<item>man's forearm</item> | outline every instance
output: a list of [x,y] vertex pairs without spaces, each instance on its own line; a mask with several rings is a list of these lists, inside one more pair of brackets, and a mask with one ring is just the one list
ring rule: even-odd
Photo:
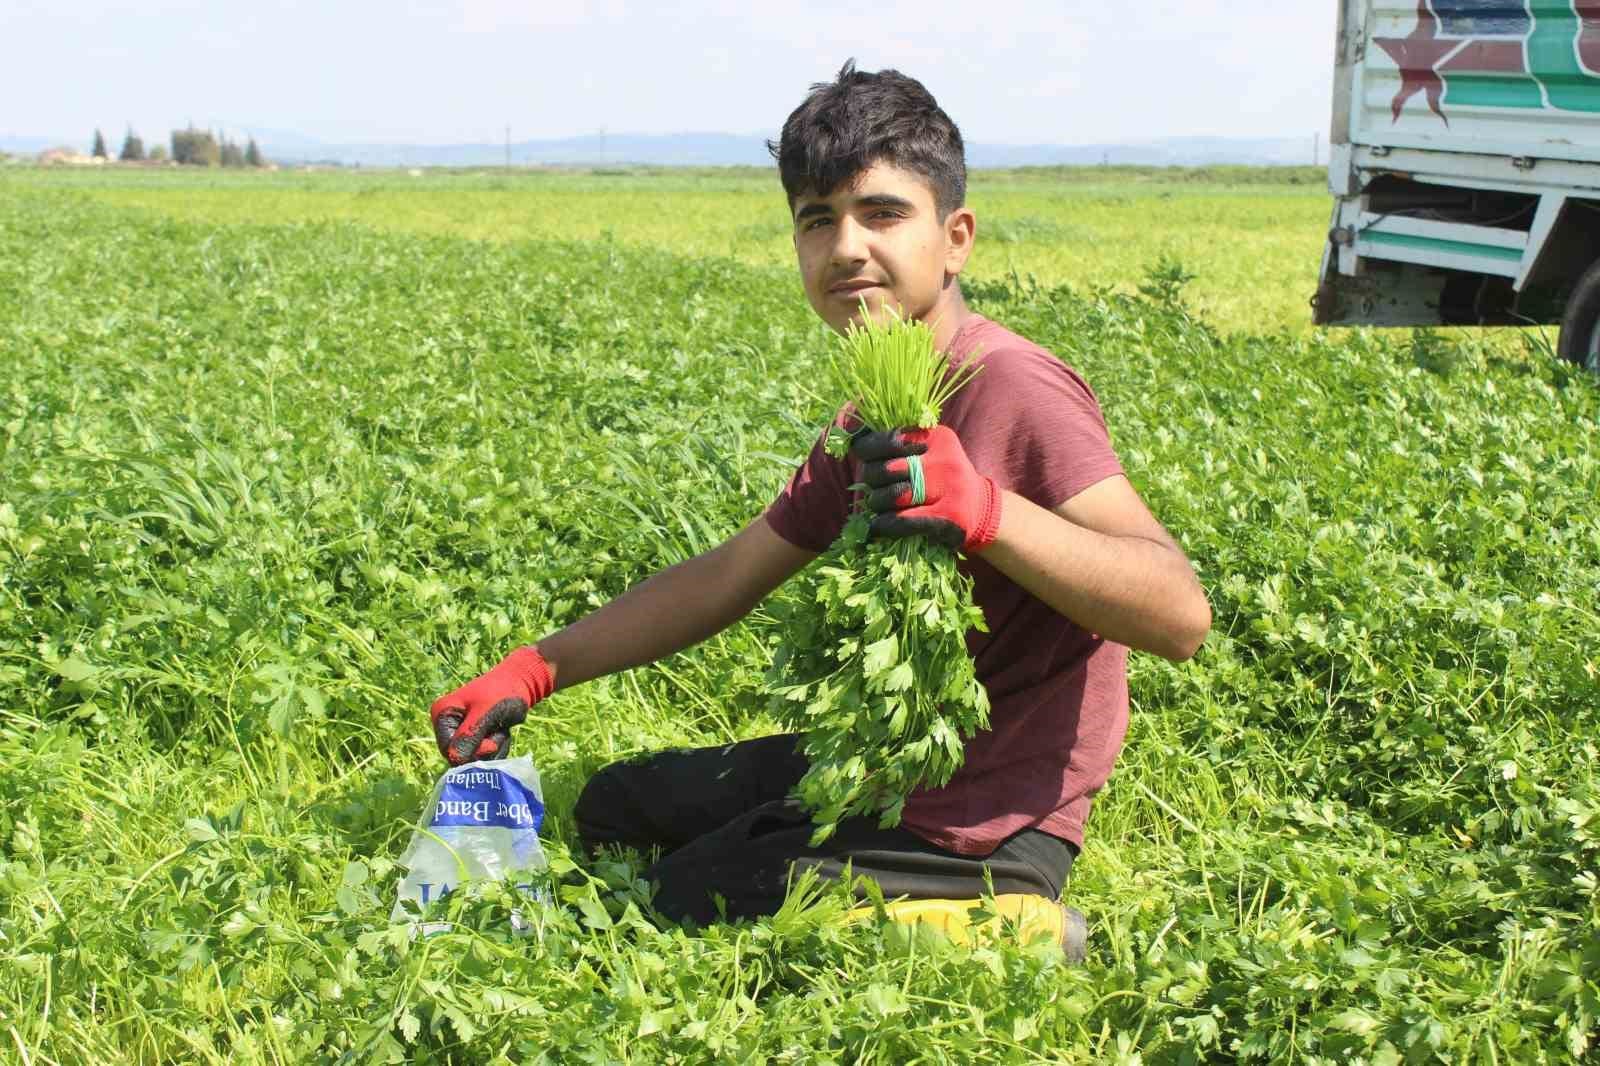
[[710,637],[739,620],[811,556],[782,543],[759,521],[722,546],[662,570],[578,621],[538,641],[539,651],[549,664],[557,689],[564,689],[598,677],[661,659]]
[[1210,626],[1210,608],[1189,563],[1179,550],[1142,537],[1110,536],[1081,526],[1007,491],[1002,502],[1002,519],[996,540],[983,551],[982,558],[1045,603],[1080,626],[1105,638],[1172,659],[1184,659],[1194,654]]

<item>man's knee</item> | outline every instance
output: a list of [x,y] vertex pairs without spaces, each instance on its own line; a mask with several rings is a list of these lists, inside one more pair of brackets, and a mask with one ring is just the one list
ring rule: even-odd
[[625,776],[627,768],[626,764],[611,764],[592,774],[581,791],[574,809],[574,817],[581,844],[591,854],[603,845],[614,844],[638,845],[639,828],[633,825],[631,791],[626,785]]

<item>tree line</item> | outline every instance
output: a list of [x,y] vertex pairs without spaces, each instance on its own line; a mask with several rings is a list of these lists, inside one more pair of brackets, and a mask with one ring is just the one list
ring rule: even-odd
[[[267,162],[252,136],[244,147],[225,135],[220,137],[213,131],[199,129],[191,125],[184,129],[170,131],[170,150],[158,142],[147,151],[142,139],[129,127],[117,158],[124,162],[154,161],[159,162],[168,160],[185,165],[233,167],[263,167]],[[109,158],[107,143],[100,129],[95,129],[92,154],[96,158]]]

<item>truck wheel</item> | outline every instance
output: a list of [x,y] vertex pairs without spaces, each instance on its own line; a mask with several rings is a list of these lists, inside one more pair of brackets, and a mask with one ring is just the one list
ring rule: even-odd
[[1558,352],[1561,357],[1596,373],[1600,373],[1600,262],[1596,262],[1580,278],[1567,300],[1558,343]]

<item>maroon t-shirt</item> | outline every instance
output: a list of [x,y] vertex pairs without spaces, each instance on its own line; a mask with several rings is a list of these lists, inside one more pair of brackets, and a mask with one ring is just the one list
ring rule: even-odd
[[[1127,649],[1078,627],[978,557],[962,564],[974,581],[974,600],[983,612],[990,632],[969,632],[967,643],[991,702],[991,727],[966,741],[964,765],[945,787],[914,791],[903,808],[903,825],[937,846],[968,855],[987,855],[1008,836],[1031,827],[1081,845],[1092,796],[1107,780],[1128,728]],[[973,314],[951,340],[950,355],[958,360],[979,349],[983,370],[945,406],[940,422],[956,432],[975,468],[1005,489],[1050,510],[1092,485],[1122,472],[1096,399],[1085,380],[1050,353],[992,321]],[[824,435],[764,516],[772,529],[787,541],[810,551],[822,552],[837,538],[853,507],[854,460],[834,460],[823,448]]]

